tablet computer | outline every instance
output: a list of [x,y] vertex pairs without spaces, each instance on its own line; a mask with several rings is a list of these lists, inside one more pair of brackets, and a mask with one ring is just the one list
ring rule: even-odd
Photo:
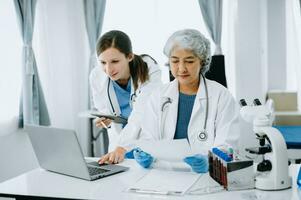
[[127,124],[127,118],[120,116],[111,115],[107,114],[100,113],[96,111],[91,111],[91,113],[90,113],[92,116],[99,117],[99,118],[102,117],[106,118],[111,119],[114,123]]

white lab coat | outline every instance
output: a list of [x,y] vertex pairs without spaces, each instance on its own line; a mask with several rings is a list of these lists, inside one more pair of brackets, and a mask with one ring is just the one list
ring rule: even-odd
[[[151,92],[154,88],[158,87],[162,84],[161,77],[161,71],[158,66],[151,58],[147,56],[143,56],[142,59],[147,63],[149,70],[149,80],[142,84],[138,83],[138,87],[135,91],[132,79],[130,79],[131,83],[131,96],[136,93],[136,97],[132,102],[132,112],[128,120],[133,122],[130,129],[137,130],[141,130],[137,126],[141,123],[135,122],[136,120],[135,118],[131,117],[132,113],[136,111],[135,106],[141,102],[145,102]],[[113,114],[113,112],[109,99],[107,91],[107,87],[109,79],[100,66],[97,66],[91,71],[90,76],[90,83],[92,94],[92,99],[95,107],[99,112],[107,114]],[[119,140],[119,135],[122,129],[122,125],[120,124],[112,123],[112,127],[108,130],[109,138],[109,151],[114,150]],[[112,103],[113,106],[117,115],[121,115],[120,107],[112,83],[110,83],[109,91]]]
[[[227,89],[217,82],[206,79],[208,89],[209,105],[207,124],[207,140],[203,141],[197,139],[198,135],[204,126],[204,122],[206,105],[206,95],[203,80],[201,82],[196,97],[187,131],[189,142],[194,153],[198,153],[207,154],[209,149],[210,149],[214,146],[229,145],[236,149],[238,148],[239,132],[239,126],[238,122],[239,112],[239,107],[232,96]],[[175,80],[156,90],[151,94],[150,99],[145,107],[144,112],[143,120],[141,124],[141,134],[135,139],[164,140],[172,140],[174,137],[177,121],[178,101],[179,94],[178,85],[178,81]],[[125,139],[122,146],[128,149],[135,146],[135,141],[126,141]],[[172,103],[166,104],[164,108],[164,112],[161,111],[163,103],[167,100],[167,97],[171,99]],[[161,116],[165,114],[165,118]]]

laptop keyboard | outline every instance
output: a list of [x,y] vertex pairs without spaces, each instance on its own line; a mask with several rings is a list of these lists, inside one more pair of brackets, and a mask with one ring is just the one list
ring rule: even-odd
[[109,170],[99,168],[93,167],[88,167],[89,173],[91,176],[99,174],[102,174],[109,171]]

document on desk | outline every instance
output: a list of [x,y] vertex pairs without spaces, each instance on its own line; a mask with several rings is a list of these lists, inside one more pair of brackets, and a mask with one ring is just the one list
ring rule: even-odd
[[179,139],[175,140],[159,140],[155,141],[149,140],[139,140],[136,142],[136,146],[141,148],[144,151],[151,154],[154,158],[161,160],[170,161],[182,161],[187,156],[191,156],[192,152],[189,144],[187,140],[188,139]]
[[195,195],[201,195],[210,194],[223,191],[225,190],[223,186],[218,183],[211,177],[210,177],[209,173],[204,173],[206,174],[202,174],[201,176],[194,184],[186,193],[186,194]]
[[131,192],[140,193],[157,194],[168,195],[184,195],[189,188],[193,186],[193,185],[198,179],[201,175],[191,172],[166,171],[164,170],[151,169],[148,173],[127,189],[127,191]]

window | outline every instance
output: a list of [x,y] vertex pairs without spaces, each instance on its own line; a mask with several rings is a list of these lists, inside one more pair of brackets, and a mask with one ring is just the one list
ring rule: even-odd
[[[106,2],[106,7],[102,31],[103,33],[112,30],[121,30],[128,34],[131,39],[134,53],[139,54],[149,54],[157,60],[163,71],[163,82],[168,82],[168,69],[163,65],[168,61],[163,53],[163,48],[169,36],[174,32],[180,29],[189,28],[197,29],[205,35],[209,40],[210,38],[203,21],[198,1],[192,0],[181,1],[167,0],[162,1],[158,0],[129,0],[127,1],[111,0]],[[214,45],[211,41],[212,47],[212,53],[214,50]]]
[[0,62],[0,102],[0,121],[6,120],[15,116],[18,116],[19,109],[19,105],[21,90],[21,54],[22,42],[19,29],[14,6],[14,2],[10,0],[0,0],[0,31],[1,35],[0,40],[0,53],[1,57]]

